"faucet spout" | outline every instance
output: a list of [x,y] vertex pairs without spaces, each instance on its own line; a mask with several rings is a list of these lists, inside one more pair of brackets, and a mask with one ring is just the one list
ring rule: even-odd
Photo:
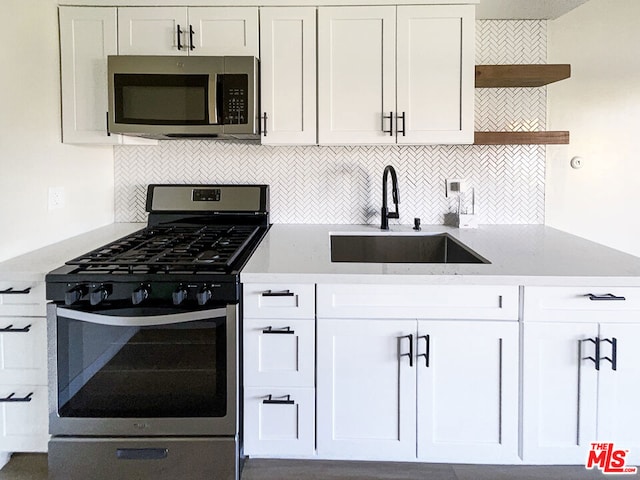
[[[390,165],[389,165],[384,168],[382,183],[382,197],[381,220],[381,224],[380,229],[389,230],[388,218],[399,219],[399,213],[398,204],[400,203],[399,196],[399,191],[396,172],[394,168]],[[388,194],[387,187],[389,174],[391,175],[392,187],[392,200],[395,206],[395,212],[389,212],[388,207],[387,198]]]

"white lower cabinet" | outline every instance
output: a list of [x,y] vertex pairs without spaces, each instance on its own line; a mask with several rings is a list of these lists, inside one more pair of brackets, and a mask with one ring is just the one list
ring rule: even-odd
[[416,393],[415,370],[409,365],[415,361],[408,355],[413,348],[416,324],[414,320],[371,320],[319,319],[317,329],[317,405],[318,454],[323,457],[347,459],[414,459],[416,440],[416,414],[415,403]]
[[616,449],[627,450],[626,459],[628,465],[637,465],[640,461],[640,387],[640,288],[531,287],[525,289],[523,345],[523,459],[525,463],[585,465],[592,442],[608,443],[613,441]]
[[460,321],[425,321],[390,319],[318,319],[318,412],[318,454],[323,457],[372,460],[471,461],[477,463],[496,463],[517,461],[518,431],[518,324],[514,322]]
[[315,389],[311,388],[246,388],[244,393],[245,453],[255,456],[312,456],[315,448]]
[[48,430],[47,359],[47,354],[44,281],[0,281],[0,452],[47,452]]
[[437,462],[510,463],[518,461],[518,357],[519,325],[515,322],[453,321],[419,321],[416,346],[417,400],[417,458],[424,461]]

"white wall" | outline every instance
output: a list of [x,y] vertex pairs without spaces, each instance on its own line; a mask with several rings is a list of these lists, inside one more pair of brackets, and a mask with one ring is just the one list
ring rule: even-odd
[[[56,0],[2,0],[0,7],[2,26],[0,32],[0,108],[0,261],[112,222],[114,213],[113,201],[113,155],[111,147],[80,147],[61,144],[59,51],[58,46],[57,5]],[[48,211],[48,186],[65,187],[65,207],[57,210]]]
[[[640,256],[640,70],[640,27],[640,0],[592,0],[556,20],[548,22],[548,63],[571,63],[573,77],[548,87],[548,129],[553,130],[570,130],[571,138],[570,146],[548,147],[547,155],[546,204],[546,223],[550,225],[636,255]],[[570,169],[569,160],[574,156],[584,157],[584,167],[579,170]]]

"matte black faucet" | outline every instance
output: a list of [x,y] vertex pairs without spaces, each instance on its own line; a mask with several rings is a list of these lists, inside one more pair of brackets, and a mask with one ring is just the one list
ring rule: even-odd
[[[389,165],[385,167],[383,174],[381,220],[381,229],[387,230],[389,229],[388,218],[398,219],[399,215],[398,204],[400,203],[397,176],[395,170],[392,166]],[[389,213],[387,205],[387,192],[388,174],[391,173],[392,185],[392,198],[395,205],[395,212]]]

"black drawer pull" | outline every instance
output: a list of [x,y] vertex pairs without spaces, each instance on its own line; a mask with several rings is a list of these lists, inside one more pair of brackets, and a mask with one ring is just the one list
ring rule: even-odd
[[286,297],[294,296],[295,294],[289,290],[277,291],[268,290],[260,294],[264,297],[283,297],[288,296]]
[[22,290],[14,290],[11,286],[10,288],[0,291],[0,294],[29,294],[31,290],[31,287],[28,287]]
[[25,327],[21,328],[13,328],[13,327],[12,323],[6,327],[0,329],[0,333],[27,333],[29,332],[32,325],[30,324]]
[[295,334],[295,331],[290,329],[292,328],[288,326],[276,329],[275,329],[271,326],[269,326],[261,331],[264,334]]
[[34,393],[32,392],[27,395],[24,397],[20,398],[16,398],[15,396],[15,392],[11,393],[11,394],[4,398],[0,398],[0,402],[8,403],[11,402],[30,402]]
[[588,296],[591,301],[625,301],[626,299],[625,297],[621,296],[616,296],[610,293],[602,295],[595,295],[590,293],[585,296]]
[[167,458],[168,454],[168,448],[123,448],[116,450],[116,457],[120,460],[159,460]]
[[286,395],[280,399],[273,399],[273,398],[272,394],[268,395],[267,399],[264,399],[262,403],[265,404],[287,405],[294,405],[295,403],[294,401],[290,399],[290,395]]

